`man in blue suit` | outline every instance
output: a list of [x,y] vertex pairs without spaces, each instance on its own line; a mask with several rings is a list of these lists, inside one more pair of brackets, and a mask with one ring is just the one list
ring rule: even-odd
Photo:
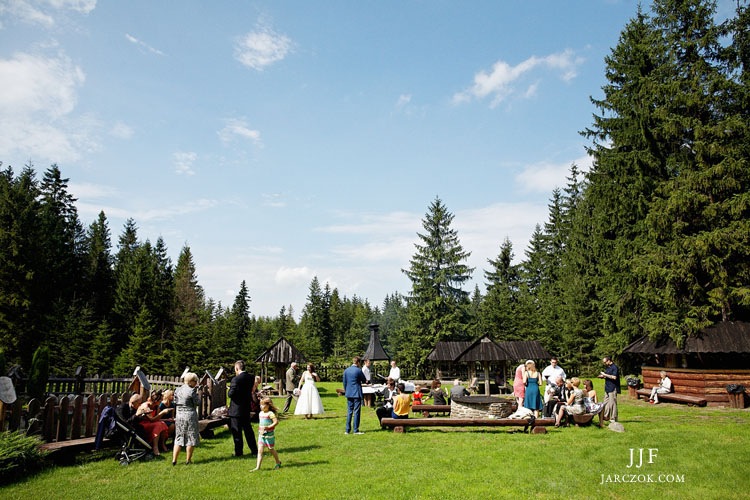
[[343,376],[343,383],[347,400],[347,405],[346,428],[345,434],[350,434],[352,427],[355,435],[365,434],[359,430],[361,406],[363,398],[362,387],[362,383],[366,383],[366,379],[360,367],[361,363],[360,356],[353,357],[353,364],[344,371]]

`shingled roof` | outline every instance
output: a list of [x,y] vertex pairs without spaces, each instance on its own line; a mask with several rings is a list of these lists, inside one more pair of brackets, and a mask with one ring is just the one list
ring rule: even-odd
[[654,341],[644,336],[633,342],[623,350],[623,354],[677,354],[700,353],[750,353],[750,323],[744,322],[720,322],[702,330],[697,334],[686,339],[683,348],[679,348],[672,338],[664,337]]
[[503,361],[511,359],[508,352],[495,342],[485,335],[469,345],[458,357],[457,361],[465,362],[480,361]]
[[307,361],[306,360],[302,353],[292,344],[283,337],[281,337],[278,341],[254,361],[261,363],[286,364],[293,362],[301,363]]
[[537,340],[527,340],[523,341],[501,341],[497,343],[510,354],[509,359],[514,360],[525,360],[529,359],[536,360],[550,359],[552,356]]
[[[539,360],[552,358],[551,354],[537,341],[533,340],[527,341],[498,341],[493,343],[507,353],[507,360],[519,360],[534,359]],[[436,344],[434,348],[426,358],[430,361],[436,362],[443,361],[458,361],[458,358],[475,342],[465,341],[441,341]],[[461,361],[470,361],[467,359],[461,359]]]

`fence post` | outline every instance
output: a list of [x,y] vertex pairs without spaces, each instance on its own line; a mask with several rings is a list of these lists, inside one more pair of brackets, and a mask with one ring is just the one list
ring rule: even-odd
[[55,414],[57,402],[57,397],[51,396],[45,400],[45,404],[43,412],[43,429],[42,433],[45,441],[50,442],[54,441],[56,428],[55,423]]
[[71,439],[77,439],[81,437],[82,417],[83,396],[79,394],[74,398],[73,405],[73,413],[71,431]]
[[69,398],[63,395],[60,400],[59,407],[58,421],[56,437],[57,442],[67,440],[69,420],[68,409],[69,411]]
[[96,411],[96,398],[94,394],[90,394],[87,399],[86,406],[86,410],[85,429],[84,433],[85,437],[89,437],[95,435],[96,424],[98,419],[97,418],[98,413]]

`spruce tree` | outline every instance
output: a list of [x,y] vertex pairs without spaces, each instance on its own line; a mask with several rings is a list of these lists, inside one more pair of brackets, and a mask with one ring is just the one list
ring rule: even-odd
[[462,248],[456,230],[451,227],[454,217],[440,199],[436,198],[430,205],[422,223],[425,233],[416,233],[422,243],[415,244],[416,252],[410,260],[410,268],[402,270],[410,280],[412,285],[409,301],[409,313],[408,336],[395,354],[399,358],[403,359],[416,368],[424,367],[427,355],[439,340],[460,339],[465,337],[469,300],[469,292],[462,287],[471,277],[473,269],[467,266],[465,262],[471,254]]

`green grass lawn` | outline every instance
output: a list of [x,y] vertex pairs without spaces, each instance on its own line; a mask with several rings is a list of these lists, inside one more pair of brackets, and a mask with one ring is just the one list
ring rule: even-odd
[[[80,460],[77,465],[53,467],[17,483],[0,488],[0,499],[65,499],[110,498],[187,499],[270,498],[322,499],[483,498],[750,498],[750,411],[719,408],[694,408],[670,404],[652,405],[620,395],[619,410],[624,434],[596,427],[550,429],[546,435],[525,434],[514,428],[413,428],[402,435],[380,430],[373,408],[363,408],[362,425],[365,435],[344,435],[345,398],[335,395],[336,383],[321,383],[321,391],[326,413],[312,420],[291,416],[282,419],[277,431],[277,447],[284,468],[273,471],[273,458],[267,453],[261,471],[251,473],[255,458],[232,458],[233,446],[229,430],[219,429],[214,438],[204,440],[195,453],[194,465],[172,467],[170,459],[137,462],[123,468],[112,458],[113,450],[103,460]],[[648,449],[656,450],[652,463],[648,463]],[[639,469],[640,450],[644,450],[644,464]],[[628,469],[632,448],[636,463]],[[616,479],[656,482],[612,482]],[[597,379],[597,390],[602,393],[601,383]]]

